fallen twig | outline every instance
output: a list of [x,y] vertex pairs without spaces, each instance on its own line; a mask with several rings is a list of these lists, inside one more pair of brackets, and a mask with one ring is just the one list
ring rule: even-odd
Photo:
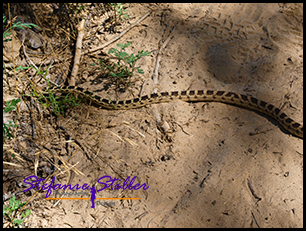
[[[168,35],[168,36],[164,42],[162,42],[164,35],[162,37],[159,43],[159,49],[157,54],[156,63],[152,78],[153,80],[153,93],[156,93],[158,89],[157,87],[158,81],[158,75],[160,58],[160,54],[161,52],[166,46],[172,37],[169,36],[174,32],[174,31],[177,25],[178,24],[176,24]],[[157,124],[162,128],[165,133],[169,132],[170,131],[170,127],[166,120],[161,120],[161,117],[157,109],[157,105],[153,105],[153,110]]]
[[247,184],[251,192],[254,197],[254,198],[258,200],[257,202],[261,200],[262,198],[259,197],[255,192],[253,188],[251,179],[248,178],[247,180]]
[[84,19],[79,23],[78,28],[78,35],[76,43],[76,48],[74,60],[74,64],[72,70],[70,78],[68,78],[68,82],[69,86],[75,86],[75,80],[78,72],[80,59],[82,52],[81,54],[82,42],[84,35],[85,35],[84,30],[85,19]]
[[157,54],[156,63],[154,71],[152,78],[153,78],[153,84],[156,85],[158,81],[158,75],[159,67],[160,57],[159,55],[164,48],[165,48],[167,44],[170,40],[172,37],[169,36],[174,32],[174,31],[177,25],[178,24],[176,24],[171,31],[165,41],[161,44],[162,40],[162,39],[160,40],[159,45],[159,49]]

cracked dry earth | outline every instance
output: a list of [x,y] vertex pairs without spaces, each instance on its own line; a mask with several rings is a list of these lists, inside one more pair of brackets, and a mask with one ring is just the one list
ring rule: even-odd
[[[220,103],[189,103],[176,101],[125,111],[109,111],[85,105],[71,121],[72,126],[66,128],[69,134],[75,134],[75,139],[86,140],[83,151],[79,151],[70,161],[82,174],[72,174],[70,179],[67,174],[58,180],[63,184],[69,180],[73,185],[79,182],[93,184],[101,177],[107,175],[125,180],[128,176],[137,176],[137,183],[145,183],[150,187],[146,190],[103,190],[96,197],[116,197],[139,198],[141,200],[101,200],[93,210],[90,200],[62,200],[55,206],[56,201],[45,200],[43,193],[34,199],[35,208],[26,223],[32,227],[219,227],[303,227],[303,140],[287,133],[274,121],[253,111]],[[136,96],[145,80],[142,96],[152,93],[153,86],[152,79],[159,42],[165,29],[169,30],[177,24],[171,39],[160,55],[160,61],[158,85],[160,91],[194,90],[225,90],[254,96],[284,110],[286,114],[299,123],[303,122],[303,10],[300,4],[129,4],[130,21],[134,22],[150,9],[152,14],[115,43],[133,42],[129,51],[148,50],[152,52],[150,56],[142,58],[138,63],[146,74],[138,76],[134,92]],[[96,80],[89,76],[86,81],[80,82],[78,86],[89,89],[104,98],[110,97],[115,100],[134,97],[129,93],[119,94],[100,90],[104,82],[92,84]],[[173,131],[166,136],[157,128],[153,111],[157,110]],[[81,66],[79,76],[83,75],[85,70]],[[106,53],[114,44],[104,49]]]

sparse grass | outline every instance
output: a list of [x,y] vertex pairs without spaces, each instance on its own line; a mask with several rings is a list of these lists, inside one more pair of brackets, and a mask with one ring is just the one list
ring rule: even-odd
[[80,105],[81,100],[70,93],[64,96],[56,96],[56,95],[52,90],[48,89],[48,94],[44,94],[39,96],[38,97],[39,102],[43,105],[44,108],[48,108],[51,107],[56,116],[60,116],[61,115],[65,117],[67,113],[65,113],[67,108],[72,108]]

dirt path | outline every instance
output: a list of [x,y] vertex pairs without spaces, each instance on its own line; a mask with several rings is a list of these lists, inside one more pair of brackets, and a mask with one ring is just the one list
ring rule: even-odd
[[[35,199],[36,208],[27,222],[32,227],[303,227],[303,141],[286,133],[274,122],[252,111],[219,103],[198,103],[190,104],[178,101],[155,106],[174,131],[167,138],[157,129],[153,107],[124,111],[110,111],[88,106],[80,110],[72,127],[66,129],[69,134],[79,131],[76,138],[87,140],[83,150],[70,159],[84,175],[72,175],[70,183],[75,184],[80,182],[92,184],[101,177],[107,175],[123,179],[129,176],[137,176],[137,182],[150,186],[147,190],[112,190],[100,192],[97,197],[119,197],[142,198],[138,200],[102,201],[93,210],[90,201],[80,200],[61,201],[57,206],[41,197]],[[303,123],[303,13],[301,5],[289,4],[131,4],[129,8],[130,21],[135,21],[150,9],[152,13],[142,24],[119,39],[116,43],[133,42],[130,51],[149,50],[152,54],[141,59],[138,64],[144,69],[145,75],[138,75],[134,95],[138,94],[142,85],[146,81],[142,95],[153,93],[152,75],[155,65],[158,44],[165,30],[170,30],[177,24],[173,36],[161,54],[158,88],[162,91],[201,89],[224,90],[251,95],[281,108],[297,122]],[[103,88],[102,83],[91,77],[78,86],[95,91]],[[99,91],[99,96],[106,98],[118,99],[133,98],[129,92],[118,95],[111,91]],[[84,76],[87,70],[80,68],[80,76]],[[59,181],[64,184],[69,180],[68,176]],[[89,136],[98,133],[94,138]]]

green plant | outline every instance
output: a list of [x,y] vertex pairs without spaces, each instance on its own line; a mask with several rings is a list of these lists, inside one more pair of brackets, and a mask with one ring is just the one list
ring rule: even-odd
[[[14,138],[14,136],[10,133],[9,128],[10,127],[16,127],[18,126],[14,124],[14,121],[9,121],[9,124],[3,123],[3,132],[4,142],[7,136],[8,139]],[[14,99],[7,102],[6,101],[6,106],[3,111],[5,113],[7,113],[11,111],[12,110],[14,110],[17,103],[21,101],[20,99]]]
[[24,23],[21,21],[14,23],[13,24],[13,25],[5,30],[4,30],[4,26],[6,19],[6,17],[3,13],[3,28],[4,32],[3,33],[3,42],[7,42],[12,40],[10,39],[4,39],[11,34],[9,31],[14,28],[23,29],[26,27],[31,28],[31,26],[35,27],[40,28],[40,27],[32,23]]
[[127,43],[123,44],[118,44],[116,45],[120,48],[119,50],[115,48],[110,49],[108,53],[109,54],[113,53],[118,59],[118,61],[109,65],[105,67],[110,71],[110,75],[115,78],[119,78],[122,81],[124,81],[131,78],[136,70],[137,70],[138,73],[143,74],[144,72],[139,66],[137,67],[135,66],[137,61],[143,56],[147,56],[151,53],[148,51],[139,51],[137,55],[131,54],[130,55],[124,51],[131,43]]
[[124,4],[125,3],[108,3],[109,6],[114,10],[115,14],[115,18],[121,18],[122,21],[125,21],[124,18],[129,19],[129,15],[127,14],[128,13],[124,14],[126,11]]
[[[16,200],[16,198],[14,195],[9,201],[9,205],[8,207],[4,205],[3,206],[3,216],[8,216],[8,217],[10,220],[11,221],[16,214],[19,209],[23,207],[26,203],[27,202],[20,202],[20,200]],[[14,219],[13,222],[13,224],[15,224],[19,226],[23,221],[24,223],[24,219]],[[30,215],[31,213],[31,212],[28,208],[25,213],[22,213],[22,217],[25,218],[25,217]]]

